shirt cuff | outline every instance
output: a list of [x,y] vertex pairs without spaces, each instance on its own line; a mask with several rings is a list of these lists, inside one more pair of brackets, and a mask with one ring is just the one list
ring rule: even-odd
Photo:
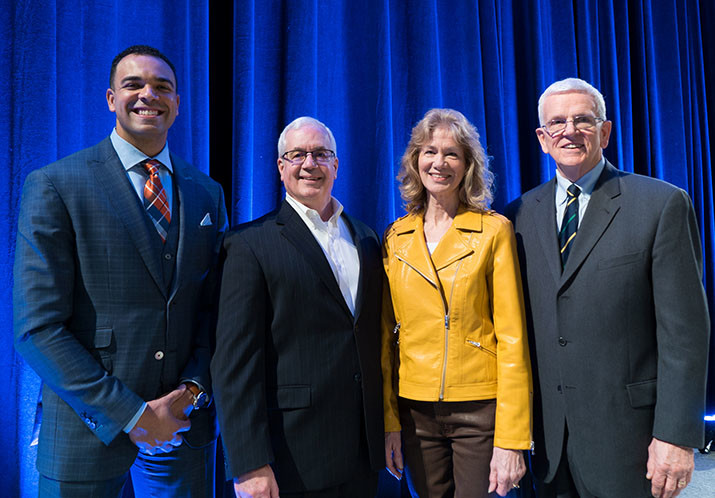
[[142,406],[140,408],[137,412],[124,427],[123,430],[125,433],[129,433],[134,427],[145,410],[147,406],[147,402],[143,402]]

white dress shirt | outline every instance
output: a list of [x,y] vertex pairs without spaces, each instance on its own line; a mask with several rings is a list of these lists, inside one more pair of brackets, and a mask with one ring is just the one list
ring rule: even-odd
[[360,262],[356,246],[346,222],[340,217],[343,207],[337,199],[331,197],[333,213],[329,220],[323,221],[317,211],[307,207],[286,193],[286,200],[293,209],[297,212],[312,234],[322,249],[329,263],[347,305],[351,312],[355,314],[355,303],[360,273]]

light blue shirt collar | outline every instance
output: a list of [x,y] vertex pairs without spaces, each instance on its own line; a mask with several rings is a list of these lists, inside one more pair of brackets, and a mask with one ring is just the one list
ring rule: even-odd
[[[594,189],[595,185],[605,166],[605,157],[602,156],[601,159],[594,168],[593,168],[574,183],[580,188],[582,194],[590,196]],[[556,170],[557,190],[561,191],[563,195],[563,199],[566,199],[566,189],[570,186],[572,182],[564,177],[562,175],[558,169]],[[561,195],[557,192],[557,204]]]
[[[110,139],[114,148],[118,155],[124,169],[128,171],[139,163],[150,158],[131,144],[119,136],[115,128],[110,135]],[[173,169],[170,156],[168,141],[159,154],[153,157],[164,165],[169,172],[173,173]]]

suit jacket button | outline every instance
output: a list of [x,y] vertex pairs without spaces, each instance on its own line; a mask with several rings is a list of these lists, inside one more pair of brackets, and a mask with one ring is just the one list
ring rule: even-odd
[[567,340],[565,338],[561,337],[559,337],[558,342],[560,346],[565,347],[567,344]]
[[157,360],[162,360],[164,356],[164,355],[163,351],[158,351],[154,354],[154,358]]
[[166,253],[165,255],[164,253],[164,257],[167,261],[172,259],[172,255],[170,253]]
[[360,373],[356,373],[354,376],[354,381],[357,382],[361,382],[361,375]]

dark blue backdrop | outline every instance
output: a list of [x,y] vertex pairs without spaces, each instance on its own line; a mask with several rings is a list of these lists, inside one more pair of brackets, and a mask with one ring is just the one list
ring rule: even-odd
[[[554,164],[540,152],[534,132],[538,124],[536,105],[539,94],[553,80],[576,75],[590,81],[603,92],[614,131],[606,156],[622,169],[662,178],[686,189],[693,199],[703,239],[706,287],[713,310],[715,226],[711,158],[715,127],[708,119],[715,111],[715,7],[712,0],[631,1],[611,0],[470,0],[438,1],[236,0],[232,5],[186,0],[158,1],[0,0],[0,161],[7,176],[0,186],[0,378],[8,380],[0,448],[6,472],[1,484],[3,496],[35,496],[34,450],[29,447],[39,381],[12,350],[11,313],[12,264],[19,191],[27,172],[98,141],[110,133],[114,120],[104,103],[111,57],[131,43],[148,43],[164,50],[177,66],[182,108],[168,140],[172,149],[224,183],[233,223],[249,220],[274,208],[282,195],[275,162],[277,137],[284,124],[303,113],[315,116],[332,128],[337,139],[340,167],[334,193],[348,209],[380,231],[403,211],[394,179],[411,127],[430,107],[453,107],[462,111],[479,129],[497,175],[495,209],[553,175]],[[715,412],[715,381],[710,382],[710,409]]]

